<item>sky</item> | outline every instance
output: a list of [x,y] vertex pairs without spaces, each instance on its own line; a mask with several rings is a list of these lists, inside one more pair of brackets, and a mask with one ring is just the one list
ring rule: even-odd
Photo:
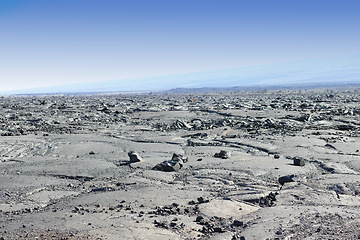
[[360,13],[360,1],[356,0],[195,0],[0,0],[0,91],[49,86],[73,83],[94,82],[144,77],[261,65],[301,60],[350,55],[360,53]]

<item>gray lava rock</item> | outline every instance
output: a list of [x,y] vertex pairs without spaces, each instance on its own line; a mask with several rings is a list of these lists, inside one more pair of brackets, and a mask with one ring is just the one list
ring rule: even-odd
[[264,197],[261,197],[259,200],[259,205],[262,207],[271,207],[275,204],[276,198],[277,193],[273,193],[271,192],[270,194]]
[[171,160],[174,161],[183,161],[181,162],[186,163],[188,160],[189,159],[181,154],[174,153]]
[[222,150],[218,153],[215,153],[214,157],[225,159],[229,158],[231,156],[231,152],[225,151],[226,150]]
[[134,163],[142,161],[141,157],[134,151],[130,151],[129,153],[128,151],[128,155],[130,159],[131,164],[132,163]]
[[162,163],[156,165],[153,169],[154,170],[164,171],[166,172],[177,171],[183,167],[184,163],[188,161],[188,158],[180,154],[178,154],[174,153],[171,160],[162,162]]
[[294,179],[295,175],[286,175],[288,176],[283,176],[278,179],[278,181],[282,186],[287,182],[294,182],[293,177]]
[[238,227],[243,226],[243,222],[238,220],[234,220],[233,223],[233,225]]
[[283,176],[278,179],[278,183],[279,182],[281,186],[280,191],[281,189],[285,183],[292,182],[297,182],[301,181],[301,177],[300,179],[299,176],[297,176],[293,174],[291,175]]
[[190,125],[184,121],[180,120],[177,120],[175,124],[174,125],[175,128],[180,129],[185,129],[183,128],[187,129],[190,129],[191,127],[191,125]]
[[181,168],[181,164],[180,166],[179,162],[171,161],[172,160],[168,161],[165,161],[161,163],[156,165],[153,169],[154,170],[164,171],[166,172],[177,171]]

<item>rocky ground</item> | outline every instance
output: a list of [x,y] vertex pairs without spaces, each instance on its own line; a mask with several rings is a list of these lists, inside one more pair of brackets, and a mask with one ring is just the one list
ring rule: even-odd
[[284,91],[257,93],[168,94],[96,96],[47,96],[5,97],[0,100],[0,239],[240,239],[360,239],[360,89],[338,90]]

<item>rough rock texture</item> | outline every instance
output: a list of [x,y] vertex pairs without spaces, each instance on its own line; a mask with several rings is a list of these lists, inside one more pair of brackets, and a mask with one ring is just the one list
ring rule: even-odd
[[0,238],[10,239],[359,239],[360,235],[360,93],[359,89],[331,90],[314,90],[196,94],[169,94],[85,96],[22,96],[0,98]]

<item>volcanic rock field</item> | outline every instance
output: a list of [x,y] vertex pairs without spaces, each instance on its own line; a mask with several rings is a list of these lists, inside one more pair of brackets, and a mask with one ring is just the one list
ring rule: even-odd
[[212,239],[216,240],[273,239],[360,239],[360,88],[339,90],[326,89],[289,91],[167,94],[21,96],[8,96],[0,98],[0,239],[148,239],[152,240],[173,239]]

